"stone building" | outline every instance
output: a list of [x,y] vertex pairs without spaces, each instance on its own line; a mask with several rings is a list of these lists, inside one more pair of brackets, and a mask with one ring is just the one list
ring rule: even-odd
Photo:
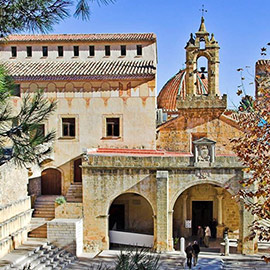
[[[197,225],[206,226],[215,218],[218,222],[217,236],[222,237],[224,229],[228,227],[234,237],[239,238],[238,250],[244,253],[253,253],[256,249],[256,242],[247,240],[249,225],[253,218],[244,209],[242,204],[233,198],[238,188],[238,182],[244,175],[241,165],[232,151],[228,139],[241,134],[233,115],[226,111],[227,101],[226,95],[221,96],[219,90],[219,46],[213,35],[208,36],[203,17],[199,29],[195,36],[191,35],[186,47],[186,67],[169,80],[158,95],[156,104],[156,38],[154,34],[106,34],[84,35],[11,35],[1,45],[1,60],[20,87],[20,95],[42,88],[49,100],[58,100],[58,108],[54,116],[44,123],[44,130],[55,128],[57,133],[54,154],[44,167],[40,177],[34,174],[29,185],[29,192],[38,196],[63,194],[67,197],[67,202],[55,208],[55,221],[62,219],[83,219],[83,244],[86,251],[97,251],[107,249],[113,244],[135,244],[152,246],[159,251],[173,251],[175,237],[196,235]],[[18,106],[19,97],[14,97],[14,106]],[[206,66],[200,66],[201,57],[206,62]],[[158,110],[158,124],[156,128],[156,107]]]
[[[241,134],[233,115],[226,110],[227,102],[226,95],[221,96],[219,90],[219,46],[213,34],[209,37],[203,17],[199,29],[194,37],[192,33],[186,47],[186,67],[169,80],[160,92],[157,98],[157,105],[162,114],[166,114],[168,120],[158,125],[157,132],[156,151],[141,150],[99,149],[88,152],[83,168],[84,239],[87,249],[108,249],[110,242],[116,241],[115,230],[124,232],[139,233],[147,233],[153,236],[152,245],[159,251],[173,250],[173,238],[183,236],[188,237],[196,234],[198,225],[207,226],[214,218],[218,221],[217,232],[217,237],[223,237],[224,228],[229,228],[231,236],[239,239],[238,250],[244,253],[252,253],[256,251],[256,242],[247,240],[248,225],[254,218],[245,211],[241,202],[237,202],[233,197],[239,188],[238,183],[244,176],[241,164],[231,149],[228,139]],[[205,57],[206,67],[199,67],[200,57]],[[119,235],[119,243],[127,243],[132,236],[127,234],[124,242]],[[86,207],[92,205],[96,207]]]

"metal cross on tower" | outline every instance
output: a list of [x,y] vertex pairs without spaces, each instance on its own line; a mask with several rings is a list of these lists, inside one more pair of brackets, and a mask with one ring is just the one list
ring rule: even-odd
[[202,12],[202,17],[204,17],[204,13],[208,12],[207,11],[204,7],[204,4],[202,4],[202,9],[198,10]]

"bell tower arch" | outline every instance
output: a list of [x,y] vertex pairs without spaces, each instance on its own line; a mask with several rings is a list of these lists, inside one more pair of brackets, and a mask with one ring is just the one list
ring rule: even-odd
[[[206,30],[204,19],[202,16],[200,26],[198,32],[196,32],[194,37],[192,33],[188,42],[185,48],[186,50],[186,90],[187,96],[192,96],[197,95],[197,77],[199,73],[204,77],[207,72],[208,88],[208,96],[220,96],[219,87],[219,50],[220,48],[217,41],[215,39],[213,33],[209,39],[209,34]],[[198,66],[198,59],[201,57],[205,57],[207,60],[207,67],[204,67],[200,70]]]

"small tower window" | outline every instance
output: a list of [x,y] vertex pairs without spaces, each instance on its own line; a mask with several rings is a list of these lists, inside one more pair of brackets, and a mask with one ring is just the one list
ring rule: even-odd
[[121,45],[121,56],[126,56],[126,45]]
[[142,45],[137,45],[137,56],[142,56]]
[[63,48],[63,46],[58,46],[58,57],[63,57],[64,53]]
[[48,46],[43,46],[42,49],[42,53],[43,57],[47,57],[48,55]]
[[79,55],[79,46],[73,46],[74,56],[74,57],[78,57]]
[[26,48],[27,52],[27,57],[32,57],[32,47],[31,46],[27,46]]
[[95,46],[94,45],[90,45],[89,48],[89,56],[93,57],[94,55],[95,57]]
[[205,48],[205,41],[202,37],[200,40],[200,50],[204,50]]
[[105,48],[105,56],[110,56],[111,54],[110,50],[110,46],[108,45],[106,45]]
[[11,48],[11,56],[13,57],[17,57],[17,47],[13,46]]

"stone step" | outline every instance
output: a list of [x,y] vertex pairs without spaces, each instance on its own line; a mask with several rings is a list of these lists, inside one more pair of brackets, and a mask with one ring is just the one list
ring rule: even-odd
[[62,249],[60,249],[50,244],[45,241],[28,241],[28,242],[4,257],[0,261],[0,270],[11,270],[9,269],[18,270],[28,269],[35,270],[57,270],[63,269],[76,260],[75,256]]
[[47,238],[47,224],[45,224],[33,230],[28,233],[28,237],[33,238]]

